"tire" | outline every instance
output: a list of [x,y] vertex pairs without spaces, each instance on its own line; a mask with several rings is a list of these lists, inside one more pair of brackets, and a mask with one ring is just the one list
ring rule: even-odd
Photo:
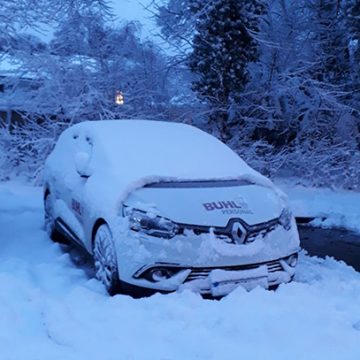
[[50,239],[54,242],[63,244],[68,245],[70,241],[66,238],[56,230],[54,213],[53,208],[51,195],[52,194],[48,193],[45,198],[44,201],[44,228],[48,235]]
[[102,282],[111,296],[120,292],[120,282],[118,272],[117,258],[114,244],[112,234],[107,224],[101,224],[97,230],[94,239],[93,252],[94,262],[96,273],[96,278]]
[[48,193],[45,198],[44,201],[44,228],[48,235],[50,239],[55,240],[55,219],[54,217],[52,204],[51,197],[50,193]]

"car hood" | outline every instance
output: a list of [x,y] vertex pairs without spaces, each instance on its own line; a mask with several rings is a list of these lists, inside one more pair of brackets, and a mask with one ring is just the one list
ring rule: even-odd
[[257,224],[271,220],[280,216],[281,212],[284,207],[284,200],[279,196],[274,188],[267,187],[255,184],[243,184],[245,185],[226,186],[182,187],[171,187],[163,186],[147,187],[136,190],[129,195],[124,203],[128,206],[146,211],[151,210],[155,210],[160,215],[168,218],[177,223],[196,225],[213,226],[226,226],[230,219],[236,218],[244,220],[247,224],[252,225]]

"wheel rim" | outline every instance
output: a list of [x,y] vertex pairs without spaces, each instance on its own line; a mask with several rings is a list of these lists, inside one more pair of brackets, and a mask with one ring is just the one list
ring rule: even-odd
[[111,234],[109,230],[106,225],[102,225],[98,230],[95,237],[94,252],[95,265],[96,273],[96,277],[105,285],[108,290],[113,286],[114,280],[116,278],[117,266],[116,257]]

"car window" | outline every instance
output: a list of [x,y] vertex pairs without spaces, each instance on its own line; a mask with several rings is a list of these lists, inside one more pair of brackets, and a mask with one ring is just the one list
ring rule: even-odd
[[249,185],[254,184],[248,180],[240,179],[237,180],[233,180],[211,181],[190,181],[168,182],[162,182],[150,184],[144,187],[155,188],[208,188],[240,186]]

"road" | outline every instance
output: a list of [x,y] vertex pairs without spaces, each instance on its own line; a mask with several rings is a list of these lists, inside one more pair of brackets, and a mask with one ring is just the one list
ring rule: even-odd
[[350,265],[356,270],[360,272],[360,235],[344,229],[324,229],[312,227],[308,225],[300,225],[298,226],[301,242],[301,247],[308,251],[310,255],[318,256],[324,258],[327,256],[331,256],[338,260],[341,260]]

